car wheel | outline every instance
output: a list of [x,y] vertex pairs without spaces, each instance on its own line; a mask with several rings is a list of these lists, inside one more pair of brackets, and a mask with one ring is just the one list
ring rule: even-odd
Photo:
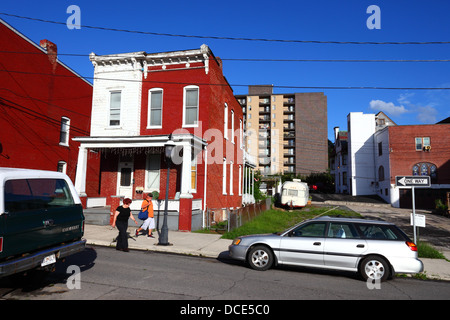
[[272,266],[274,260],[272,251],[267,247],[265,246],[257,246],[253,248],[249,251],[248,258],[247,257],[248,262],[253,269],[261,271],[264,271],[268,269]]
[[368,256],[362,260],[359,270],[362,277],[366,280],[368,279],[384,281],[388,279],[390,275],[390,267],[388,263],[384,258],[377,256]]

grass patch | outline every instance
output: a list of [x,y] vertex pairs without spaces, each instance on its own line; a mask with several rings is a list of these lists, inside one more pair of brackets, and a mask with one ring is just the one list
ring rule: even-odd
[[446,259],[444,255],[439,251],[433,247],[429,244],[428,243],[419,241],[417,245],[419,258],[423,258],[440,259]]
[[331,207],[317,207],[309,206],[299,210],[291,210],[287,211],[278,209],[273,209],[265,211],[255,218],[238,228],[223,234],[222,238],[227,239],[233,239],[239,236],[253,234],[262,234],[278,232],[282,231],[302,221],[324,214],[328,216],[360,217],[361,215],[353,211],[338,209],[334,209]]

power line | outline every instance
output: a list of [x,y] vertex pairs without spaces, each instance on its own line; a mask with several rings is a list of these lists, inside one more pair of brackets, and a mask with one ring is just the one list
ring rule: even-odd
[[[82,78],[86,80],[90,79],[93,80],[112,81],[131,82],[137,82],[156,83],[163,84],[186,85],[213,86],[249,87],[249,84],[238,84],[216,83],[207,83],[167,81],[136,80],[132,79],[124,79],[104,78],[73,75],[59,75],[44,73],[0,69],[0,72],[19,73],[33,75],[39,75],[59,77],[73,77]],[[394,87],[372,86],[293,86],[273,85],[273,88],[290,89],[326,90],[450,90],[450,87]]]
[[[447,62],[450,62],[450,59],[280,59],[258,58],[223,58],[219,58],[223,61],[231,61],[254,62],[311,62],[334,63],[417,63],[415,62],[422,63]],[[13,51],[4,51],[0,50],[0,53],[15,54],[42,54],[42,52],[35,52]],[[58,52],[57,55],[60,56],[88,57],[89,57],[89,54],[67,53],[62,53]],[[115,58],[127,57],[129,56],[123,56],[119,55],[115,55]]]
[[[378,42],[356,41],[327,41],[313,40],[279,39],[257,38],[235,37],[212,36],[194,35],[163,33],[145,31],[122,29],[97,26],[83,25],[79,25],[79,27],[93,29],[108,31],[131,33],[147,35],[173,37],[192,38],[204,39],[221,40],[244,41],[272,42],[287,43],[316,44],[342,44],[346,45],[350,44],[355,45],[435,45],[450,44],[450,41],[427,41],[419,42],[421,41],[399,42]],[[66,25],[66,22],[61,22],[37,18],[23,16],[2,12],[0,12],[1,15],[34,21],[63,25]]]

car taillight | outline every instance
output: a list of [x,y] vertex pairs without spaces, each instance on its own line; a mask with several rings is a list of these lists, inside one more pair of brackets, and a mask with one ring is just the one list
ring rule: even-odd
[[418,250],[416,244],[415,244],[412,242],[407,241],[406,244],[412,251],[416,251]]
[[4,251],[3,250],[3,237],[0,237],[0,252]]

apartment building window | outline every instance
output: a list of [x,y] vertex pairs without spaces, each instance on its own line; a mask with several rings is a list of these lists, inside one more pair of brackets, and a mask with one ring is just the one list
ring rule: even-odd
[[121,103],[121,91],[112,91],[114,92],[110,92],[110,110],[109,125],[112,126],[119,126],[120,124]]
[[148,122],[148,127],[151,128],[161,128],[162,126],[162,117],[163,95],[163,89],[159,88],[149,89],[149,99]]
[[66,117],[62,117],[61,119],[60,138],[59,144],[64,146],[68,146],[69,144],[69,139],[70,123],[70,119]]
[[415,150],[417,151],[421,151],[427,148],[428,147],[430,147],[430,137],[416,137],[415,140]]
[[188,86],[184,88],[184,94],[183,121],[183,125],[186,127],[198,126],[199,98],[199,86]]

